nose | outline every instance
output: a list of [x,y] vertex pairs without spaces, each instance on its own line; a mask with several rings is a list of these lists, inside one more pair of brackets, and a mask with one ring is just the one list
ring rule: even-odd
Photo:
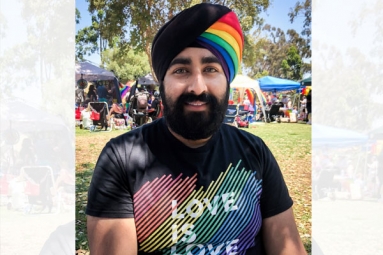
[[191,78],[192,78],[188,87],[188,92],[191,93],[198,95],[199,95],[207,91],[207,88],[205,78],[204,78],[202,73],[200,72],[196,72],[198,73],[194,73]]

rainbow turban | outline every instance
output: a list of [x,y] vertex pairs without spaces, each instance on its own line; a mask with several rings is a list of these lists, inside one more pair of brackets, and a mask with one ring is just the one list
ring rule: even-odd
[[231,83],[238,71],[242,56],[244,41],[243,34],[237,17],[235,13],[225,6],[205,3],[195,5],[181,12],[175,16],[160,29],[153,40],[151,53],[153,69],[156,77],[159,82],[163,81],[168,67],[173,59],[183,50],[187,47],[202,47],[211,51],[220,61],[226,76],[229,83]]

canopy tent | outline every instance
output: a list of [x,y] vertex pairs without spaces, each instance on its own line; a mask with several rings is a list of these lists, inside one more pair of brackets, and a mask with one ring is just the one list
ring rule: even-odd
[[148,74],[142,77],[138,78],[138,84],[145,85],[158,85],[158,82],[156,82],[151,74]]
[[53,146],[63,152],[60,156],[60,158],[70,159],[71,154],[64,153],[69,150],[61,150],[63,146],[72,148],[68,141],[72,135],[72,130],[71,132],[65,124],[71,124],[63,122],[63,116],[51,113],[44,109],[42,106],[32,105],[20,98],[11,100],[0,100],[0,131],[1,157],[5,159],[2,163],[2,173],[6,174],[10,171],[20,171],[20,165],[16,162],[23,161],[25,154],[15,153],[16,149],[19,153],[24,142],[28,138],[33,140],[35,149],[33,153],[38,162],[42,162],[42,155],[44,155],[44,165],[54,166],[49,164],[54,161],[48,161],[53,159],[54,155],[50,153]]
[[332,147],[342,147],[358,145],[362,145],[366,144],[368,140],[368,136],[354,131],[343,129],[317,124],[313,124],[312,127],[312,143],[313,147],[327,146]]
[[265,103],[266,103],[262,98],[262,93],[259,84],[257,80],[254,80],[246,76],[238,74],[234,79],[230,85],[231,88],[247,88],[254,89],[259,100],[262,109],[263,115],[264,116],[266,116],[265,111]]
[[38,131],[61,130],[66,129],[65,124],[59,116],[51,114],[41,108],[36,107],[29,104],[20,99],[7,101],[3,100],[0,105],[1,105],[0,116],[0,130],[3,131],[9,129],[14,129],[18,131],[24,131],[28,130],[33,131]]
[[363,175],[366,177],[367,175],[367,159],[369,144],[369,139],[368,135],[357,132],[351,130],[322,125],[313,123],[312,128],[312,149],[314,154],[327,153],[327,155],[336,155],[337,159],[346,158],[353,159],[357,160],[353,162],[354,166],[353,174],[356,174],[356,170],[361,168],[359,164],[362,163],[363,158],[365,159]]
[[278,78],[270,76],[266,76],[259,79],[258,78],[260,89],[265,92],[269,91],[274,92],[281,91],[285,91],[299,89],[301,83],[290,80]]
[[[115,88],[115,91],[120,91],[119,81],[118,80],[114,73],[101,68],[94,65],[88,62],[80,62],[75,64],[75,75],[77,83],[80,83],[77,81],[84,80],[88,81],[107,80],[113,80],[113,84]],[[116,93],[117,97],[117,103],[121,103],[122,102],[120,93]]]
[[304,79],[300,81],[302,87],[303,86],[311,86],[312,85],[311,82],[311,77],[312,79],[311,75],[310,77]]
[[116,77],[113,72],[109,71],[106,70],[96,66],[88,62],[77,62],[75,66],[76,81],[82,78],[88,81],[95,80],[112,80],[116,78]]
[[378,127],[369,131],[368,134],[371,139],[379,140],[383,140],[383,126],[379,126],[381,127]]

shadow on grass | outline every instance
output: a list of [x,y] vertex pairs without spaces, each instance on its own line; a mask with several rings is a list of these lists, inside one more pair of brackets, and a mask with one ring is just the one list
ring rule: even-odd
[[88,242],[86,232],[87,234],[86,223],[86,216],[85,211],[87,203],[87,194],[89,186],[93,173],[93,169],[89,169],[81,172],[76,172],[76,250],[89,250]]

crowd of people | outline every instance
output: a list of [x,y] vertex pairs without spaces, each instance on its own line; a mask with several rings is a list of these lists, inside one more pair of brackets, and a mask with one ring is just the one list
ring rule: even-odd
[[32,211],[32,205],[40,205],[40,211],[47,209],[50,213],[54,206],[57,211],[60,202],[63,195],[67,194],[74,195],[75,191],[75,177],[73,169],[68,168],[68,158],[64,157],[65,151],[70,149],[69,145],[64,137],[56,134],[60,131],[52,131],[48,132],[33,132],[25,134],[25,136],[20,142],[20,146],[12,147],[12,161],[7,168],[2,168],[0,174],[3,186],[2,190],[7,196],[7,209],[21,211],[28,213]]
[[[296,119],[304,122],[311,125],[311,89],[307,95],[300,95],[298,100],[294,102],[290,93],[281,93],[278,95],[275,93],[268,93],[265,97],[266,101],[264,107],[265,112],[268,118],[274,119],[269,115],[272,106],[275,105],[279,107],[278,115],[282,117],[286,117],[290,118],[294,115]],[[264,121],[264,118],[261,103],[257,102],[254,109],[251,103],[246,94],[242,103],[245,107],[246,111],[248,109],[252,115],[254,121]]]
[[100,82],[96,81],[89,85],[88,91],[85,90],[85,88],[78,86],[75,91],[75,99],[76,107],[80,106],[85,107],[87,106],[89,102],[105,102],[111,105],[117,101],[119,91],[115,87],[113,82],[104,81]]
[[79,117],[80,123],[80,128],[91,128],[92,124],[91,117],[91,112],[94,110],[89,103],[96,102],[105,102],[108,106],[108,112],[106,115],[108,122],[108,126],[110,126],[112,122],[117,126],[123,126],[132,128],[136,127],[135,123],[128,124],[128,119],[133,117],[134,111],[130,107],[131,105],[147,113],[147,116],[153,119],[159,114],[160,99],[159,92],[155,90],[147,91],[145,87],[136,88],[134,93],[130,94],[130,92],[127,93],[124,98],[121,98],[121,103],[117,103],[119,95],[116,93],[121,93],[115,88],[115,84],[106,82],[106,85],[102,82],[94,82],[89,86],[88,91],[78,86],[75,91],[75,99],[77,111],[81,112]]
[[318,198],[349,199],[377,199],[383,203],[383,150],[376,154],[370,153],[364,154],[349,148],[349,155],[345,155],[343,151],[339,153],[334,149],[327,152],[317,152],[313,158],[313,192],[314,198]]

